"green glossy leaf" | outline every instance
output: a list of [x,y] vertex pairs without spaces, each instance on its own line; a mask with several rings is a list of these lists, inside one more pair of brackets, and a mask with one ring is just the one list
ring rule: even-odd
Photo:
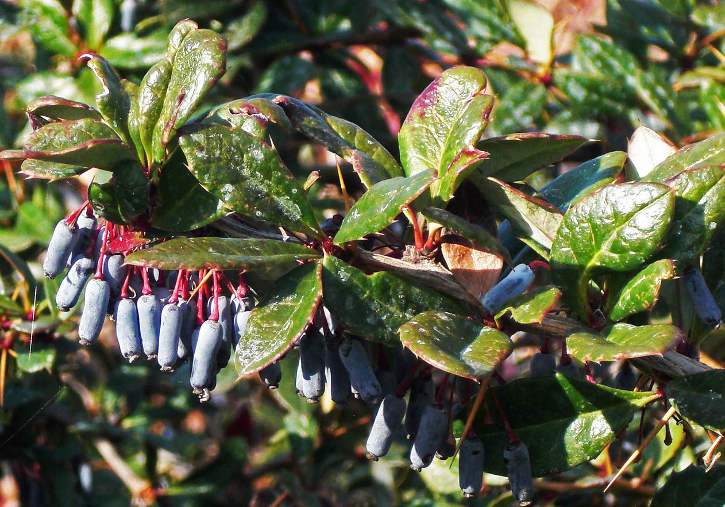
[[659,355],[671,346],[675,340],[682,337],[682,333],[677,327],[669,325],[655,325],[635,326],[623,323],[619,323],[607,328],[599,335],[587,332],[579,332],[569,335],[566,340],[568,353],[574,358],[582,362],[592,361],[594,362],[611,361],[653,355]]
[[557,232],[551,251],[551,262],[554,282],[563,289],[565,299],[574,312],[583,318],[588,318],[590,313],[587,295],[588,283],[595,274],[605,271],[623,272],[637,269],[658,249],[668,230],[674,207],[674,195],[666,186],[652,183],[626,183],[607,186],[596,192],[585,197],[569,208]]
[[722,431],[725,427],[725,370],[712,370],[679,378],[668,383],[665,388],[666,393],[670,401],[681,415],[701,426],[716,431]]
[[609,319],[616,322],[636,313],[651,309],[657,301],[663,280],[670,279],[675,276],[675,269],[674,262],[669,259],[662,259],[649,265],[633,276],[621,275],[627,278],[622,287],[608,288],[610,301],[608,313]]
[[186,269],[191,270],[208,269],[231,270],[239,271],[243,270],[263,274],[278,272],[282,269],[289,269],[299,262],[313,260],[320,257],[319,253],[301,244],[268,239],[201,237],[175,238],[133,253],[126,257],[126,264],[150,267],[166,270]]
[[466,313],[459,303],[453,299],[426,287],[421,286],[387,272],[379,272],[367,276],[361,271],[332,256],[326,256],[323,265],[324,300],[326,305],[339,321],[350,333],[385,343],[398,343],[398,329],[415,316],[427,310],[438,310],[462,315]]
[[[491,389],[506,412],[507,419],[515,433],[528,447],[534,477],[565,471],[596,457],[615,439],[617,434],[626,427],[634,414],[647,403],[657,398],[657,394],[649,392],[632,392],[576,380],[560,374],[553,376],[519,379]],[[486,410],[493,420],[493,424],[487,424],[481,410],[473,427],[486,448],[485,472],[507,476],[503,453],[508,441],[499,413],[489,393],[486,399]]]
[[88,170],[89,167],[63,163],[32,159],[24,159],[21,165],[20,173],[30,178],[35,178],[53,180],[68,178],[82,173]]
[[223,104],[213,109],[206,117],[207,122],[222,122],[232,126],[241,128],[255,137],[266,137],[267,123],[273,123],[286,130],[292,129],[293,127],[283,108],[266,96],[254,96],[235,100]]
[[140,36],[134,33],[122,33],[108,39],[103,46],[99,54],[112,64],[115,68],[135,70],[145,70],[159,62],[165,55],[168,32],[164,29],[159,29],[146,35]]
[[469,222],[455,214],[439,208],[431,207],[422,210],[421,213],[430,221],[441,225],[449,231],[459,235],[470,241],[475,247],[500,254],[506,261],[510,263],[510,255],[507,249],[502,246],[498,239],[484,228],[476,224]]
[[725,465],[715,465],[710,471],[693,464],[681,472],[674,472],[669,478],[665,485],[658,489],[654,496],[650,505],[652,507],[679,507],[687,505],[693,507],[717,507],[725,504]]
[[37,347],[28,353],[18,351],[16,362],[18,368],[22,371],[29,373],[35,373],[44,370],[50,371],[54,363],[56,355],[56,350],[52,347]]
[[531,196],[496,178],[477,178],[473,180],[483,196],[503,217],[508,218],[517,237],[528,239],[547,250],[549,250],[562,220],[562,215],[559,209],[541,199]]
[[[28,138],[23,150],[1,152],[0,158],[13,159],[31,159],[77,166],[75,172],[77,174],[90,167],[109,169],[119,161],[131,156],[129,149],[116,135],[113,130],[100,121],[86,118],[78,120],[70,120],[50,123],[33,132]],[[57,177],[48,171],[48,166],[35,166],[22,167],[24,171],[30,171],[36,168],[43,172],[38,172],[37,177]],[[70,168],[58,168],[59,173],[69,172]]]
[[222,217],[229,212],[220,200],[205,190],[187,168],[183,155],[179,150],[164,166],[160,175],[154,202],[154,207],[151,212],[150,222],[153,227],[166,231],[175,232],[185,232],[193,230],[208,224]]
[[513,346],[508,336],[496,329],[488,327],[462,316],[445,312],[427,311],[418,315],[400,327],[399,331],[401,343],[418,357],[437,368],[455,375],[476,380],[492,372],[501,361],[510,354]]
[[165,158],[166,146],[175,138],[177,129],[184,125],[194,112],[209,90],[224,73],[226,66],[226,42],[222,36],[210,30],[202,29],[190,31],[182,40],[173,57],[173,68],[165,91],[163,105],[153,135],[152,148],[154,161],[159,161]]
[[374,184],[390,177],[403,176],[402,170],[390,153],[376,140],[368,133],[355,124],[343,119],[328,114],[291,97],[283,96],[278,96],[274,98],[285,111],[289,118],[293,127],[301,133],[335,153],[351,164],[365,186],[371,188]]
[[628,177],[635,180],[645,178],[659,164],[676,151],[676,149],[668,140],[649,128],[644,126],[639,126],[634,132],[629,142],[627,154],[632,166],[628,168]]
[[540,195],[547,201],[565,211],[573,202],[614,181],[621,172],[627,158],[627,154],[620,151],[614,151],[585,162],[574,168],[560,175],[548,184],[540,191]]
[[131,143],[128,127],[128,119],[131,101],[126,89],[115,69],[103,58],[94,54],[86,54],[82,57],[87,60],[87,65],[96,77],[100,89],[96,95],[96,106],[104,119],[124,142]]
[[229,51],[237,51],[249,43],[261,29],[267,18],[268,9],[266,3],[260,0],[254,0],[248,7],[244,15],[234,19],[228,23],[225,35],[228,42]]
[[320,234],[318,225],[303,189],[295,180],[271,145],[241,130],[221,125],[200,126],[179,137],[179,142],[187,160],[188,168],[206,190],[219,199],[229,208],[240,213],[287,227],[293,230],[316,236]]
[[561,298],[561,292],[557,287],[551,286],[542,286],[514,298],[501,310],[495,316],[496,321],[502,319],[506,314],[510,314],[511,319],[521,324],[540,324],[546,315],[558,305]]
[[[486,78],[482,71],[471,67],[459,66],[446,70],[425,89],[414,101],[399,134],[400,156],[406,175],[412,175],[432,169],[438,178],[444,178],[449,171],[461,172],[481,155],[475,148],[475,144],[480,138],[487,123],[491,107],[490,97],[485,95]],[[453,189],[446,190],[435,187],[432,192],[434,196],[438,195],[440,189],[444,191],[442,197],[452,193]]]
[[152,146],[154,133],[164,102],[163,101],[171,74],[172,62],[167,59],[163,59],[150,68],[142,80],[138,90],[138,94],[129,114],[129,121],[138,131],[138,136],[146,155],[146,165],[151,166],[153,150]]
[[644,181],[657,182],[663,182],[671,178],[684,170],[707,164],[714,165],[725,163],[725,133],[720,133],[702,141],[693,144],[687,145],[668,157],[654,168],[644,179]]
[[101,47],[110,28],[113,19],[114,9],[114,4],[113,0],[74,0],[72,8],[73,14],[80,25],[81,33],[87,47],[93,50],[97,50]]
[[477,148],[489,153],[489,157],[476,166],[479,174],[483,176],[493,176],[505,182],[511,182],[523,179],[536,170],[561,160],[591,140],[576,135],[559,135],[539,133],[517,133],[499,137],[488,138],[477,143]]
[[553,44],[554,19],[550,11],[541,5],[531,0],[508,0],[507,5],[510,16],[519,32],[525,40],[527,55],[535,62],[548,66],[554,57]]
[[128,161],[117,164],[111,173],[104,171],[97,173],[88,190],[88,197],[95,212],[100,216],[114,223],[123,224],[131,224],[133,220],[146,211],[149,205],[149,182],[137,161]]
[[26,109],[29,114],[41,116],[48,118],[62,120],[76,120],[84,118],[89,118],[97,120],[101,118],[100,113],[93,108],[83,103],[51,95],[47,95],[38,98],[29,103]]
[[345,217],[334,239],[335,244],[341,245],[346,242],[359,239],[366,235],[380,231],[392,223],[402,210],[419,196],[429,187],[433,180],[433,175],[431,171],[426,171],[407,177],[398,177],[384,180],[372,186],[353,206]]
[[283,356],[299,339],[308,325],[312,323],[322,296],[321,263],[311,263],[297,268],[279,280],[264,303],[253,310],[250,316],[246,332],[240,336],[236,351],[236,362],[240,376],[248,375],[256,372]]
[[72,57],[78,49],[71,39],[68,14],[60,1],[56,0],[22,0],[18,3],[22,9],[20,20],[22,24],[28,28],[35,39],[44,47],[52,53],[68,57]]
[[725,166],[710,166],[686,170],[666,181],[668,185],[674,189],[676,197],[672,225],[667,238],[667,245],[661,255],[675,259],[683,263],[693,263],[697,261],[709,243],[717,227],[725,222]]

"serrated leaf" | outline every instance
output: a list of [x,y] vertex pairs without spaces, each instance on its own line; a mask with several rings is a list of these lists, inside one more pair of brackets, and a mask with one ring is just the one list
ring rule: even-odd
[[91,53],[83,55],[88,66],[96,77],[100,89],[96,96],[96,106],[104,119],[124,142],[130,144],[131,140],[128,129],[128,119],[131,102],[125,86],[115,69],[104,59],[97,55]]
[[501,310],[495,316],[495,320],[498,321],[503,318],[506,314],[510,314],[510,318],[516,322],[522,324],[540,324],[546,315],[557,306],[561,297],[561,292],[557,287],[551,286],[542,286],[514,298]]
[[672,225],[667,238],[667,245],[661,255],[686,263],[696,262],[709,243],[716,230],[725,220],[725,166],[711,166],[686,170],[665,182],[674,189],[676,198]]
[[605,271],[621,272],[636,269],[658,249],[668,230],[674,207],[674,195],[666,186],[652,183],[625,183],[608,186],[580,200],[567,211],[557,232],[551,251],[551,262],[554,282],[563,289],[564,297],[574,312],[588,320],[590,313],[587,294],[588,283],[595,274]]
[[326,256],[323,265],[324,300],[326,305],[339,321],[350,333],[385,343],[398,343],[398,328],[419,313],[429,310],[438,310],[458,314],[465,314],[464,310],[457,301],[426,287],[414,284],[407,280],[387,272],[379,272],[369,275],[332,256]]
[[496,178],[477,178],[473,180],[484,198],[503,216],[508,218],[517,237],[531,240],[545,249],[549,250],[562,220],[562,215],[559,209],[541,199],[531,196]]
[[380,231],[392,223],[405,207],[411,203],[429,187],[433,180],[433,174],[430,170],[407,177],[397,177],[381,181],[372,186],[353,206],[346,215],[334,239],[335,244],[341,245],[346,242],[359,239],[366,235]]
[[612,183],[621,172],[627,158],[627,154],[620,151],[614,151],[585,162],[555,178],[540,191],[540,195],[547,201],[565,211],[572,203],[607,184]]
[[[0,158],[9,159],[31,159],[77,166],[75,170],[76,175],[90,167],[109,169],[119,161],[132,156],[128,147],[118,138],[113,130],[102,122],[94,119],[85,118],[78,120],[70,120],[50,123],[31,133],[23,150],[12,151],[10,150],[0,153]],[[38,177],[46,177],[53,176],[51,166],[45,165],[26,166],[24,170],[39,169]],[[71,169],[61,167],[56,170],[62,173],[69,173]]]
[[308,325],[312,323],[322,296],[321,263],[317,262],[298,267],[279,280],[264,303],[254,309],[251,313],[245,333],[241,335],[235,352],[236,365],[240,376],[248,375],[256,372],[283,356],[299,339]]
[[418,357],[435,367],[451,374],[475,380],[479,379],[490,373],[512,351],[512,343],[508,336],[496,329],[488,327],[466,317],[445,312],[429,311],[417,315],[399,328],[401,343]]
[[114,4],[113,0],[74,0],[72,8],[73,14],[80,25],[81,33],[85,41],[86,46],[90,49],[97,50],[102,46],[105,38],[111,26],[114,12]]
[[598,335],[587,332],[579,332],[569,335],[566,340],[567,350],[570,355],[581,362],[591,361],[595,362],[610,361],[661,354],[673,344],[675,340],[682,337],[682,333],[677,327],[669,325],[655,325],[635,326],[624,323],[619,323],[608,328]]
[[[657,398],[657,394],[649,392],[632,392],[576,380],[560,374],[552,376],[519,379],[491,389],[505,411],[508,420],[514,432],[526,445],[529,451],[533,476],[541,476],[566,471],[599,455],[627,425],[633,416],[640,408]],[[473,427],[486,448],[485,472],[506,476],[508,472],[502,455],[508,440],[499,412],[490,394],[486,398],[486,409],[495,422],[487,424],[481,410]]]
[[204,226],[222,217],[229,212],[220,200],[205,190],[188,170],[182,152],[178,151],[164,166],[161,172],[154,201],[154,207],[151,211],[150,224],[155,228],[172,232],[187,232]]
[[222,125],[202,125],[181,136],[178,143],[186,156],[188,168],[206,190],[219,199],[229,208],[242,214],[269,221],[312,236],[319,236],[319,227],[304,192],[284,165],[276,151],[271,145],[241,130]]
[[608,288],[610,295],[608,300],[612,302],[607,305],[611,308],[608,312],[609,319],[616,322],[636,313],[651,309],[657,301],[663,280],[669,279],[675,276],[674,262],[669,259],[662,259],[647,266],[633,276],[625,275],[627,279],[624,285],[615,289],[615,287]]
[[[438,178],[452,178],[446,174],[450,171],[459,172],[465,169],[481,155],[475,147],[487,123],[491,107],[490,97],[485,95],[486,77],[480,70],[471,67],[459,66],[446,70],[425,89],[415,100],[399,133],[400,156],[406,175],[413,175],[431,169]],[[432,196],[440,195],[445,200],[451,196],[454,189],[450,182],[443,185],[451,188],[432,189]]]
[[675,146],[665,138],[647,127],[643,126],[639,126],[634,132],[628,144],[627,155],[632,164],[632,174],[629,175],[630,179],[641,179],[647,176],[654,168],[677,150]]
[[223,74],[226,68],[226,42],[222,36],[210,30],[201,29],[190,31],[182,40],[173,57],[173,68],[165,91],[163,105],[153,134],[152,147],[154,161],[162,161],[165,157],[166,146],[174,139],[177,130],[187,122],[209,90]]
[[136,251],[126,257],[127,264],[156,268],[166,270],[186,269],[194,271],[200,269],[239,270],[252,271],[260,274],[277,273],[282,269],[290,270],[296,263],[320,258],[319,253],[300,244],[268,239],[201,237],[174,238],[143,250]]
[[554,19],[552,15],[545,7],[530,0],[508,0],[507,5],[510,16],[519,32],[526,42],[526,50],[529,58],[538,63],[548,66],[553,58],[553,41]]
[[654,496],[650,505],[652,507],[680,507],[686,505],[694,507],[715,507],[725,504],[725,465],[715,465],[710,471],[694,464],[679,472],[675,471],[669,478],[665,485],[658,489]]
[[591,140],[580,136],[570,135],[559,135],[540,133],[517,133],[499,137],[490,138],[480,141],[477,145],[478,149],[489,153],[489,157],[481,163],[476,165],[477,172],[482,176],[494,176],[498,179],[507,182],[522,180],[536,170],[561,160]]
[[95,212],[100,216],[114,223],[121,224],[131,224],[133,220],[146,211],[149,205],[149,195],[150,185],[137,161],[127,161],[116,164],[111,173],[104,171],[96,173],[94,180],[89,186],[88,197]]
[[510,255],[507,249],[502,246],[498,239],[484,228],[476,224],[474,224],[448,211],[439,208],[429,207],[422,210],[421,213],[430,221],[441,225],[449,231],[459,235],[470,241],[475,247],[500,254],[506,261],[510,263]]
[[725,370],[712,370],[679,378],[668,383],[665,387],[665,391],[670,401],[681,415],[699,425],[715,431],[722,431],[725,427]]
[[16,358],[17,367],[22,371],[29,373],[35,373],[44,370],[50,371],[54,363],[56,355],[55,349],[51,347],[45,347],[41,348],[34,348],[31,352],[27,353],[19,351]]
[[84,103],[66,99],[51,95],[46,95],[33,100],[28,104],[26,109],[29,114],[41,116],[48,118],[62,120],[76,120],[84,118],[89,118],[97,120],[101,118],[100,113],[93,108]]
[[643,180],[651,182],[664,182],[676,175],[684,170],[691,169],[697,166],[708,165],[716,165],[725,163],[725,133],[720,133],[702,141],[685,146],[673,154],[668,157],[654,168]]

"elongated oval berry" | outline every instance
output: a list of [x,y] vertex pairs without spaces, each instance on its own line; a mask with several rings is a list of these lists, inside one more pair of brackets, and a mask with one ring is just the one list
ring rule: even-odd
[[509,444],[504,450],[504,459],[506,462],[509,480],[514,499],[517,500],[520,506],[525,506],[533,504],[533,482],[530,459],[527,447],[523,442]]
[[97,223],[95,218],[93,215],[89,216],[84,212],[78,216],[76,223],[78,238],[74,248],[77,253],[81,255],[85,253],[85,249],[89,247],[92,239],[94,239],[96,234],[96,227]]
[[207,401],[209,398],[209,391],[213,389],[216,384],[216,358],[222,338],[222,326],[218,321],[206,320],[200,327],[193,353],[190,382],[192,388],[195,394],[199,395],[201,401]]
[[530,376],[533,377],[554,375],[556,366],[556,359],[552,354],[538,352],[532,358],[530,364]]
[[[222,327],[222,343],[220,344],[217,362],[217,368],[220,369],[226,366],[231,356],[231,349],[234,332],[234,325],[231,310],[230,300],[227,296],[221,295],[217,298],[219,309],[218,320]],[[207,303],[208,309],[208,313],[211,315],[215,298],[210,298]]]
[[169,303],[164,306],[161,313],[158,352],[157,361],[160,367],[161,371],[172,371],[178,359],[177,351],[182,329],[184,317],[184,309],[173,303]]
[[148,360],[156,358],[158,351],[158,345],[161,315],[161,304],[155,294],[149,294],[138,297],[137,306],[143,350]]
[[87,283],[85,292],[84,305],[81,316],[79,326],[79,340],[82,345],[87,345],[95,342],[100,334],[105,319],[110,293],[110,287],[106,281],[94,278]]
[[718,325],[722,320],[722,313],[709,288],[700,270],[696,268],[685,271],[684,278],[684,282],[696,313],[701,320],[709,326],[714,327]]
[[372,369],[365,347],[360,341],[348,338],[344,338],[339,347],[339,355],[343,364],[347,371],[349,376],[351,388],[358,392],[361,399],[366,402],[371,403],[375,403],[379,401],[382,395],[382,388]]
[[430,465],[434,456],[436,451],[444,440],[448,432],[448,418],[446,413],[443,409],[428,404],[423,410],[418,428],[413,443],[410,454],[411,468],[418,471]]
[[410,394],[405,417],[405,430],[408,439],[413,440],[420,425],[420,419],[423,412],[424,408],[433,402],[435,392],[435,388],[432,379],[430,375],[424,375],[415,379],[411,386]]
[[196,323],[196,307],[183,299],[179,299],[178,304],[179,308],[182,310],[183,318],[182,326],[179,340],[177,346],[177,360],[181,362],[192,356],[192,335],[194,331]]
[[139,327],[139,323],[137,310],[135,302],[128,298],[121,298],[116,305],[115,312],[116,332],[120,350],[122,355],[131,363],[140,357],[143,351]]
[[351,393],[350,379],[347,371],[339,355],[339,341],[333,338],[325,340],[325,377],[330,390],[330,398],[337,404],[342,404],[346,403]]
[[235,347],[238,343],[240,338],[246,331],[247,326],[249,318],[251,314],[251,308],[247,309],[240,306],[238,310],[234,313],[233,322],[233,328],[234,328],[232,340],[232,346]]
[[322,337],[313,330],[311,330],[302,336],[299,343],[300,363],[302,375],[302,391],[306,399],[312,402],[316,402],[324,393],[326,383],[324,366],[324,345]]
[[465,498],[472,498],[478,495],[483,485],[484,459],[484,449],[481,441],[476,435],[469,435],[466,439],[461,442],[459,458],[459,485]]
[[263,382],[268,388],[273,390],[278,388],[281,380],[282,374],[281,366],[276,362],[270,364],[259,371],[260,378]]
[[58,222],[50,239],[43,265],[43,270],[46,277],[52,279],[56,277],[63,270],[78,239],[77,229],[70,227],[63,219]]
[[104,279],[107,280],[111,288],[112,294],[118,294],[123,284],[125,277],[127,268],[124,264],[125,257],[121,254],[115,254],[104,257],[103,270]]
[[375,460],[387,454],[392,444],[394,438],[401,428],[406,406],[405,400],[393,394],[387,394],[379,406],[372,425],[366,444],[366,449],[368,458]]
[[93,260],[87,257],[77,257],[72,264],[60,285],[56,294],[56,305],[60,311],[67,311],[76,305],[88,279],[95,267]]
[[454,455],[456,447],[456,443],[455,439],[450,432],[438,448],[435,453],[436,458],[441,460],[445,460],[449,458]]
[[500,281],[485,294],[481,301],[484,308],[489,314],[494,314],[504,306],[510,300],[526,291],[533,281],[535,276],[533,271],[527,264],[519,264],[513,268],[511,272],[504,278]]

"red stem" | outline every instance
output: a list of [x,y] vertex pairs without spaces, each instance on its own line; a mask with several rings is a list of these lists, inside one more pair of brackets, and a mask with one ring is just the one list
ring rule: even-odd
[[127,270],[121,290],[121,298],[125,300],[128,296],[128,290],[133,269],[134,268],[129,268],[131,269],[127,269]]
[[104,280],[103,273],[103,263],[108,246],[110,235],[107,230],[103,236],[103,241],[97,264],[96,271],[94,278],[100,280]]
[[66,224],[70,226],[74,226],[77,220],[81,213],[85,210],[89,203],[89,201],[87,200],[82,203],[82,205],[68,216],[65,220]]
[[141,269],[141,273],[143,284],[142,291],[142,295],[148,295],[152,293],[153,291],[151,287],[147,268],[143,267]]
[[425,242],[422,231],[418,222],[417,217],[415,212],[411,207],[407,207],[408,212],[407,214],[410,221],[414,231],[414,237],[416,249],[419,251],[424,249],[425,245]]
[[214,271],[212,275],[213,283],[213,299],[212,312],[210,316],[210,320],[215,321],[219,321],[219,295],[220,291],[219,282],[219,272]]
[[184,269],[180,269],[182,270],[178,270],[174,288],[172,295],[169,299],[169,303],[176,303],[178,300],[178,296],[181,288]]

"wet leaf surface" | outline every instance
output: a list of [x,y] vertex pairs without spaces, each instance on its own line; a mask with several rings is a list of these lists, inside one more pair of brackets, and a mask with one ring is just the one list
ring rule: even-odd
[[695,507],[714,507],[725,504],[725,465],[716,465],[709,471],[694,464],[682,471],[673,473],[665,485],[658,489],[651,503],[651,507],[677,507],[688,505]]
[[681,415],[700,426],[716,431],[722,431],[725,427],[725,370],[712,370],[673,380],[666,385],[665,391],[670,401]]
[[599,335],[587,332],[579,332],[569,335],[566,340],[568,353],[574,358],[581,362],[591,361],[595,362],[610,361],[660,354],[669,348],[682,334],[678,327],[662,324],[636,326],[624,323],[618,323],[604,330]]
[[699,142],[687,145],[668,157],[654,168],[644,179],[644,181],[655,182],[664,182],[670,178],[687,169],[691,169],[700,165],[716,165],[725,163],[725,133],[720,133]]
[[549,286],[542,286],[514,298],[507,305],[494,316],[497,321],[509,313],[511,319],[521,324],[528,324],[541,323],[548,312],[557,307],[561,298],[561,292],[557,287]]
[[608,315],[611,321],[619,321],[635,313],[651,309],[657,301],[663,280],[673,278],[675,274],[675,267],[673,261],[669,259],[663,259],[649,265],[633,276],[621,275],[627,278],[623,286],[608,288],[612,303]]
[[88,190],[88,197],[96,213],[110,221],[120,224],[128,224],[147,210],[149,203],[149,182],[143,173],[139,164],[135,161],[120,162],[113,168],[113,172],[100,171],[96,175]]

